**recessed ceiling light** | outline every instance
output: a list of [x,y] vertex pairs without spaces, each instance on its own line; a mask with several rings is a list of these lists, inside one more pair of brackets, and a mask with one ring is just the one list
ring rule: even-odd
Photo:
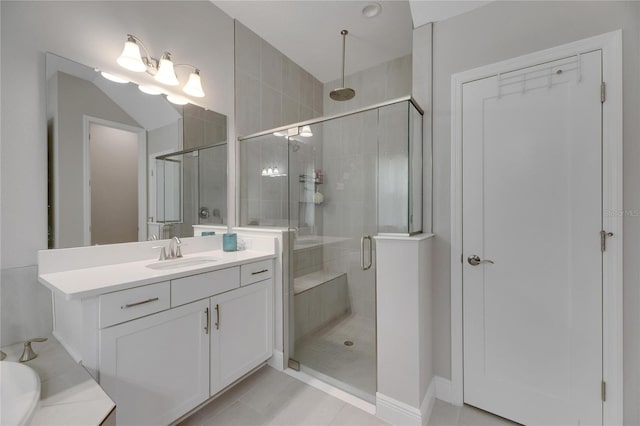
[[371,3],[367,5],[362,9],[362,14],[367,18],[372,18],[378,16],[381,12],[382,8],[380,4],[378,3]]

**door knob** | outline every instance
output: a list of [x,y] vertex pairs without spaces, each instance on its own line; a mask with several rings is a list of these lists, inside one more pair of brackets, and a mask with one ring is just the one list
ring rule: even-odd
[[472,255],[468,257],[468,263],[473,266],[476,266],[481,264],[484,263],[494,264],[494,261],[486,259],[485,260],[481,260],[478,255]]

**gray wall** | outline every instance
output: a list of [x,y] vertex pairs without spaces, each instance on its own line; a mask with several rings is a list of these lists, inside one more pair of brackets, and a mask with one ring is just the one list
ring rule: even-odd
[[343,81],[337,79],[323,84],[324,115],[332,115],[370,105],[411,94],[412,74],[412,55],[406,55],[395,59],[355,73],[350,74],[345,76],[345,86],[356,90],[356,96],[350,100],[339,102],[330,99],[329,94],[332,90],[341,86]]
[[[640,121],[638,115],[640,104],[640,73],[639,40],[640,2],[537,2],[496,2],[459,16],[435,24],[433,38],[433,78],[434,96],[433,100],[434,184],[434,230],[436,234],[434,300],[434,350],[435,374],[450,378],[450,159],[451,75],[476,67],[623,28],[624,82],[624,205],[626,210],[640,209],[640,170],[637,166],[640,154]],[[640,322],[640,287],[637,280],[640,275],[640,244],[640,217],[624,217],[624,357],[625,425],[640,425],[640,338],[638,330]]]
[[[118,2],[46,2],[2,1],[0,5],[1,25],[1,142],[1,259],[1,346],[51,331],[51,305],[49,292],[37,282],[36,253],[47,246],[47,170],[45,52],[49,51],[78,62],[102,69],[121,72],[114,60],[120,55],[127,32],[139,36],[156,55],[163,50],[170,50],[178,62],[197,64],[201,68],[203,84],[208,96],[201,100],[203,106],[226,115],[229,119],[229,140],[235,140],[234,125],[233,20],[209,2],[162,1]],[[233,170],[230,174],[231,188],[236,187]],[[230,205],[229,217],[234,217],[235,209]],[[234,145],[229,149],[233,157]]]

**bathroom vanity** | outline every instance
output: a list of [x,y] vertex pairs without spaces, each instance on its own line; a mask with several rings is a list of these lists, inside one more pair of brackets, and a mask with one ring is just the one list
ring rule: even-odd
[[[273,238],[255,238],[247,250],[227,253],[221,250],[221,236],[184,239],[183,258],[160,261],[148,258],[152,248],[161,241],[43,251],[39,253],[39,281],[54,291],[54,334],[76,361],[81,362],[116,403],[118,424],[168,424],[177,420],[240,379],[270,358],[273,351],[273,276],[275,245]],[[141,253],[146,253],[146,259],[135,259]]]

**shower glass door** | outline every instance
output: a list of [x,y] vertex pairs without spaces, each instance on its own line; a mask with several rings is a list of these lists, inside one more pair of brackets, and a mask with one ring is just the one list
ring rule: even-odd
[[378,166],[379,146],[378,129],[379,113],[377,109],[308,126],[299,126],[298,135],[289,136],[289,213],[292,232],[292,291],[289,296],[293,303],[290,327],[290,357],[300,364],[300,369],[361,398],[374,402],[376,389],[376,314],[375,249],[372,237],[377,236],[378,214]]
[[329,118],[322,118],[264,131],[240,139],[240,226],[280,227],[289,223],[286,291],[288,307],[287,331],[284,344],[289,365],[368,401],[375,402],[377,385],[376,310],[376,271],[375,236],[382,234],[407,236],[422,231],[423,181],[422,112],[411,98],[407,97]]

